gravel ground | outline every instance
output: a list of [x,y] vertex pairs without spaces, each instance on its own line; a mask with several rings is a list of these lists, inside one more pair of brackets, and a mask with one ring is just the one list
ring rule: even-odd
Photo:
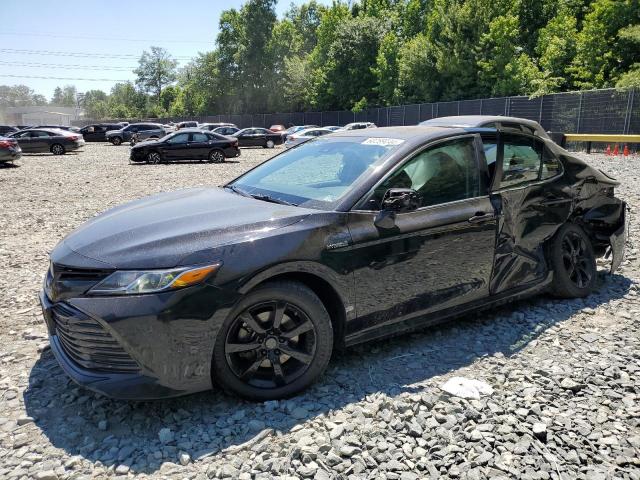
[[[615,276],[601,275],[599,290],[585,300],[561,301],[542,296],[417,333],[356,348],[335,357],[325,377],[307,392],[291,400],[256,404],[212,392],[166,401],[131,403],[110,400],[77,387],[68,380],[47,348],[46,334],[36,298],[47,264],[47,252],[69,231],[97,213],[122,202],[156,192],[206,184],[220,184],[269,157],[274,151],[246,148],[238,161],[221,164],[128,165],[128,147],[91,144],[75,156],[28,155],[14,168],[0,167],[1,226],[0,252],[0,479],[128,478],[133,476],[178,479],[234,478],[395,479],[439,478],[602,479],[640,479],[640,362],[638,317],[640,305],[637,245],[640,233],[636,209],[640,196],[639,158],[617,159],[592,155],[584,159],[624,181],[618,192],[632,207],[631,238],[623,268]],[[454,376],[483,382],[480,397],[466,399],[446,393],[441,387]]]

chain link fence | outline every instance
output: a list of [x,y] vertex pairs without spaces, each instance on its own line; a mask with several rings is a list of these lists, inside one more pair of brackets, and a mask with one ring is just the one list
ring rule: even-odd
[[[632,89],[622,91],[613,89],[603,89],[588,91],[551,94],[533,98],[521,96],[429,103],[373,108],[356,113],[347,110],[341,111],[308,112],[195,116],[148,119],[126,119],[130,121],[152,121],[162,123],[195,120],[201,123],[230,122],[241,128],[250,127],[269,127],[276,124],[288,125],[318,125],[322,126],[339,125],[360,121],[374,122],[379,127],[390,126],[415,125],[422,121],[439,117],[457,115],[498,115],[520,117],[538,121],[546,131],[569,133],[635,134],[640,134],[640,92]],[[73,121],[74,125],[80,126],[98,122],[86,119],[82,121]]]

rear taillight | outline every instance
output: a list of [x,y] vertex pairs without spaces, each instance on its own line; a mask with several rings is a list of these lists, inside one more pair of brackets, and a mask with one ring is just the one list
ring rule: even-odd
[[4,140],[0,141],[0,148],[4,148],[13,147],[17,145],[17,142],[14,140]]
[[80,136],[78,135],[71,135],[70,138],[74,141],[79,140],[80,138]]

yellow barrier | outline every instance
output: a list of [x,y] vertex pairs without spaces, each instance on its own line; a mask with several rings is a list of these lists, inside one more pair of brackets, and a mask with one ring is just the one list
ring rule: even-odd
[[565,141],[585,142],[624,143],[640,143],[640,135],[630,134],[625,135],[623,134],[565,134],[564,137]]

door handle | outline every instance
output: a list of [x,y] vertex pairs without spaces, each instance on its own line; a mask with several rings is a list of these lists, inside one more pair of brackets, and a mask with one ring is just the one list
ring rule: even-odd
[[495,219],[495,215],[492,213],[476,212],[476,214],[468,219],[469,224],[470,223],[474,223],[475,224],[482,223]]

